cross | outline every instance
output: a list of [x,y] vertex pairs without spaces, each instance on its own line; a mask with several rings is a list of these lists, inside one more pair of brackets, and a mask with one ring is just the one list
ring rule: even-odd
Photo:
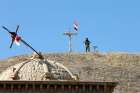
[[69,40],[69,46],[68,44],[69,48],[69,53],[73,52],[72,51],[72,46],[71,39],[72,41],[72,36],[77,35],[77,33],[72,32],[68,31],[70,32],[64,32],[64,35],[68,36]]

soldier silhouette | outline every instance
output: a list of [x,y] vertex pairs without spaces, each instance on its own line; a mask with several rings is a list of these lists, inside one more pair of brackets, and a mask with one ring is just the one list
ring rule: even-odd
[[85,38],[84,44],[85,46],[86,52],[90,52],[90,44],[91,42],[87,39],[89,38]]

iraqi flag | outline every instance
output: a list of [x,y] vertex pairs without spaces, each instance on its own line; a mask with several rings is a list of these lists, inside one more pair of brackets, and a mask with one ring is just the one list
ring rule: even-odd
[[20,42],[21,38],[22,37],[16,36],[14,41],[16,45],[20,46]]
[[73,26],[75,31],[78,31],[78,24],[75,20]]

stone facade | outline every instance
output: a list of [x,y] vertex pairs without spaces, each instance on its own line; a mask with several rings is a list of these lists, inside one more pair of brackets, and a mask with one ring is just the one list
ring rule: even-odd
[[76,80],[76,76],[75,76],[63,65],[59,63],[53,61],[45,60],[29,60],[31,61],[26,61],[22,62],[10,67],[4,71],[0,74],[0,80]]
[[57,62],[52,61],[43,59],[35,59],[35,57],[32,58],[32,59],[22,62],[8,68],[0,74],[0,93],[112,93],[114,88],[117,84],[118,83],[112,82],[96,82],[80,81],[78,80],[78,76],[75,76],[68,68],[61,64]]
[[92,82],[76,81],[0,81],[0,93],[112,93],[114,88],[115,87],[117,83],[107,82]]

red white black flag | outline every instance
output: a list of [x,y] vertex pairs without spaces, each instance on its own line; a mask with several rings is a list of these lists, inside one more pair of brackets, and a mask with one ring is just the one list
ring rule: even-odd
[[22,37],[16,36],[14,41],[16,45],[20,46],[20,42],[21,38]]
[[75,31],[78,31],[78,24],[75,20],[73,26]]

